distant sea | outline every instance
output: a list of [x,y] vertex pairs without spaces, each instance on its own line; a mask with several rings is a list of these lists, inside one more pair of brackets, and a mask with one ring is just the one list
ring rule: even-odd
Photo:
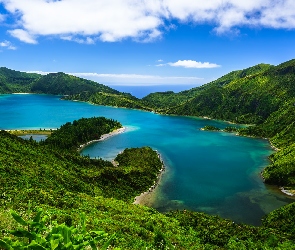
[[102,116],[120,121],[126,128],[126,132],[112,137],[104,141],[92,144],[84,149],[82,153],[91,157],[99,157],[110,160],[126,148],[135,147],[149,146],[156,150],[160,153],[167,168],[155,193],[155,197],[150,205],[161,212],[177,209],[187,209],[204,212],[233,220],[237,222],[243,222],[255,225],[259,225],[262,217],[273,210],[294,201],[280,192],[277,188],[265,185],[260,176],[262,169],[269,164],[268,157],[273,151],[267,140],[239,137],[232,133],[205,131],[199,130],[206,125],[212,125],[221,128],[231,125],[225,122],[209,120],[193,117],[188,117],[161,115],[143,111],[92,105],[86,103],[60,100],[58,96],[44,95],[15,95],[0,95],[0,129],[29,129],[58,128],[63,124],[84,117]]
[[124,92],[129,93],[138,98],[142,98],[146,96],[151,93],[158,92],[172,91],[177,93],[181,91],[188,90],[197,86],[189,85],[173,85],[145,86],[122,86],[112,85],[108,85],[108,86],[121,92]]

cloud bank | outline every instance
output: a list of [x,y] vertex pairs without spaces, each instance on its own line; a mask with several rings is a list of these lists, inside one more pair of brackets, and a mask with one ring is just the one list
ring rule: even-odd
[[164,64],[159,64],[155,66],[164,66],[168,65],[174,67],[194,68],[214,68],[219,67],[221,66],[214,63],[204,62],[199,62],[191,60],[178,60],[178,61],[173,63],[171,62]]
[[[203,84],[204,79],[202,78],[190,76],[185,77],[183,76],[164,76],[152,75],[130,74],[111,74],[89,73],[66,73],[68,74],[87,79],[92,80],[99,83],[105,84],[111,86],[145,86],[168,85],[181,85],[179,84],[188,85],[199,85]],[[50,73],[54,72],[34,71],[25,71],[28,73],[37,73],[43,75]]]
[[295,29],[295,0],[249,0],[245,1],[233,0],[212,0],[208,1],[194,0],[82,0],[0,0],[10,18],[5,18],[0,13],[0,23],[13,18],[14,22],[6,23],[12,27],[7,31],[13,36],[26,43],[36,44],[39,36],[53,36],[63,39],[81,43],[91,44],[97,41],[112,42],[130,38],[136,41],[148,42],[160,38],[164,32],[176,23],[212,24],[216,33],[221,34],[228,32],[237,32],[240,27],[250,27],[282,29]]

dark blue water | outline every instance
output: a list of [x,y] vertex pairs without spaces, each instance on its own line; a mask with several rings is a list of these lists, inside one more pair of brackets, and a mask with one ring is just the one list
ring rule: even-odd
[[149,146],[159,151],[167,167],[166,171],[152,198],[146,203],[162,212],[174,209],[189,209],[219,215],[225,218],[230,218],[237,222],[245,222],[251,224],[258,225],[262,216],[279,207],[293,201],[274,188],[266,186],[262,181],[259,173],[269,163],[267,157],[273,152],[266,140],[255,139],[236,136],[230,133],[202,131],[199,129],[207,124],[222,128],[229,125],[225,122],[186,117],[160,115],[142,111],[99,106],[92,105],[80,102],[62,101],[57,96],[41,95],[0,95],[0,129],[41,129],[57,128],[64,123],[83,117],[103,116],[120,121],[126,128],[126,132],[110,138],[104,141],[93,144],[84,149],[82,153],[94,157],[100,157],[111,160],[120,152],[129,147]]

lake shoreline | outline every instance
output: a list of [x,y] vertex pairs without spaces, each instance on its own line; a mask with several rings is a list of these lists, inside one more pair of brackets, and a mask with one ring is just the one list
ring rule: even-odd
[[22,135],[31,135],[29,134],[36,135],[51,135],[52,131],[57,129],[38,129],[40,130],[34,129],[10,129],[12,130],[6,129],[5,131],[11,134],[19,136]]
[[122,127],[118,129],[116,129],[114,130],[109,133],[101,135],[100,139],[94,140],[89,141],[84,144],[81,144],[78,149],[78,153],[79,152],[89,145],[93,143],[103,141],[111,137],[122,133],[126,131],[126,127]]
[[162,163],[162,167],[159,171],[157,178],[154,182],[154,184],[146,191],[135,197],[134,200],[133,204],[138,205],[146,205],[152,203],[154,198],[155,198],[155,190],[159,185],[161,181],[163,174],[165,173],[166,167],[160,153],[156,150],[158,156]]

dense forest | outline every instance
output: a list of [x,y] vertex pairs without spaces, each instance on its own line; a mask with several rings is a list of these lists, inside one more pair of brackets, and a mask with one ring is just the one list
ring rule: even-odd
[[[88,140],[95,139],[101,135],[119,127],[119,122],[104,120],[99,126],[105,122],[109,124],[105,129],[93,131],[95,124],[83,123],[83,119],[66,124],[44,142],[38,143],[31,140],[26,141],[2,131],[0,136],[1,198],[1,208],[0,217],[2,230],[16,226],[12,222],[9,209],[14,209],[26,216],[29,199],[34,215],[38,208],[43,208],[52,219],[71,225],[76,225],[82,211],[86,214],[87,228],[91,230],[99,228],[111,234],[117,232],[111,244],[125,249],[293,249],[295,221],[294,203],[290,204],[272,212],[263,219],[261,228],[236,224],[228,220],[195,212],[177,211],[166,214],[161,214],[150,208],[132,205],[134,197],[152,185],[161,167],[161,163],[156,153],[149,148],[127,149],[116,158],[118,168],[106,161],[79,156],[76,150],[79,145]],[[0,93],[26,92],[64,95],[65,99],[86,101],[97,104],[148,110],[166,114],[202,116],[252,125],[240,129],[229,127],[223,130],[241,135],[267,138],[279,150],[269,157],[271,162],[262,174],[266,183],[281,186],[293,193],[295,188],[295,59],[276,66],[261,64],[242,70],[234,71],[214,81],[199,87],[177,93],[171,91],[154,93],[140,99],[126,93],[122,93],[97,83],[62,73],[50,74],[46,76],[15,71],[0,67]],[[219,131],[219,128],[207,126],[203,129]]]
[[92,118],[82,118],[78,120],[74,120],[72,123],[68,122],[60,127],[59,129],[52,131],[51,135],[42,143],[48,146],[55,147],[63,150],[67,150],[72,149],[76,150],[82,145],[88,142],[93,140],[97,140],[101,138],[101,135],[109,133],[113,131],[122,127],[120,123],[116,121],[111,119],[107,119],[103,117],[94,117]]

